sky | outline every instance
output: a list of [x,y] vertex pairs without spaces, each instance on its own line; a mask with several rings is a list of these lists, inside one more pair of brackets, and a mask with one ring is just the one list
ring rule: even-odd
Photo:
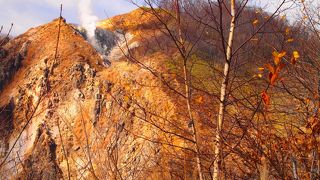
[[[10,27],[10,23],[14,23],[12,35],[18,35],[28,30],[29,28],[37,26],[51,21],[59,16],[59,12],[60,4],[63,3],[63,17],[70,23],[80,23],[78,8],[80,0],[0,0],[0,25],[4,25],[4,31],[2,32],[7,32]],[[93,13],[100,19],[106,19],[115,15],[125,13],[137,8],[136,6],[129,2],[129,0],[91,0]]]
[[[7,32],[10,27],[10,23],[14,23],[13,29],[11,34],[14,36],[18,35],[28,30],[29,28],[37,26],[51,21],[59,16],[59,7],[62,2],[63,6],[63,17],[70,23],[80,23],[79,12],[79,4],[80,0],[0,0],[0,25],[4,26],[3,32]],[[96,16],[101,20],[106,19],[115,15],[122,14],[128,12],[137,8],[137,7],[130,2],[130,0],[91,0],[92,6],[92,13]],[[259,6],[264,6],[267,10],[272,11],[279,2],[279,0],[252,0],[250,1]]]

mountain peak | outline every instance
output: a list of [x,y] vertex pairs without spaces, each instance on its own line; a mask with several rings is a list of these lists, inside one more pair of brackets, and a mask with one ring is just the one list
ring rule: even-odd
[[[58,75],[65,75],[65,68],[69,68],[74,64],[80,62],[85,62],[94,67],[98,68],[102,63],[100,55],[76,30],[63,19],[61,22],[61,28],[58,46],[57,45],[59,18],[58,18],[47,24],[34,28],[32,28],[25,33],[13,39],[2,48],[3,55],[2,66],[3,72],[7,72],[0,77],[1,84],[7,84],[10,88],[2,93],[8,95],[15,91],[11,90],[18,88],[27,77],[31,78],[31,74],[35,77],[41,76],[37,72],[41,69],[45,68],[45,66],[50,66],[55,62],[56,64],[54,70],[54,77]],[[57,54],[57,58],[55,58],[56,52]]]
[[153,14],[152,16],[150,9],[145,7],[139,7],[141,8],[137,8],[137,9],[125,14],[115,16],[105,20],[98,22],[97,25],[99,27],[110,30],[116,30],[120,29],[124,31],[135,31],[143,29],[146,29],[151,26],[157,23],[159,23],[158,22]]

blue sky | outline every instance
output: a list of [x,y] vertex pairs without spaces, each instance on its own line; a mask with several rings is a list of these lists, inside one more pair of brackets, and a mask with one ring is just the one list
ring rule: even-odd
[[[79,23],[78,4],[79,0],[0,0],[0,25],[4,26],[4,32],[6,32],[10,26],[11,22],[15,24],[11,35],[18,35],[24,32],[30,28],[49,22],[53,19],[59,17],[59,7],[62,2],[64,8],[63,12],[63,16],[67,19],[67,22],[74,23]],[[137,7],[131,3],[130,4],[130,0],[92,0],[92,6],[93,12],[100,20],[119,14],[125,13],[131,11]],[[279,0],[251,0],[252,4],[260,5],[266,7],[266,9],[271,11],[279,2]]]
[[[53,19],[59,17],[59,9],[61,2],[63,5],[63,16],[71,23],[79,23],[78,0],[0,0],[0,25],[4,25],[4,32],[6,32],[10,26],[11,22],[15,24],[12,33],[13,35],[17,35],[22,33],[32,27],[37,26],[49,22]],[[100,19],[105,19],[112,16],[128,12],[136,8],[136,6],[131,3],[127,0],[92,0],[92,8],[95,15]]]

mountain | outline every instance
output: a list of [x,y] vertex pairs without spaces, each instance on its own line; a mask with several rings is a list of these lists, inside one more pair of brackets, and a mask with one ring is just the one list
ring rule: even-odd
[[[109,43],[106,54],[112,63],[111,67],[106,68],[103,55],[91,45],[74,25],[66,23],[65,19],[61,19],[61,31],[57,48],[57,39],[59,22],[59,18],[47,24],[31,29],[25,33],[11,40],[1,48],[0,101],[0,146],[1,172],[1,177],[35,179],[54,179],[71,177],[98,178],[110,177],[126,179],[142,179],[147,176],[151,177],[170,176],[162,173],[157,165],[169,160],[162,155],[169,153],[175,149],[151,142],[156,142],[169,137],[163,133],[168,131],[173,135],[179,121],[174,124],[166,119],[179,119],[178,107],[168,91],[163,88],[160,80],[149,71],[131,62],[125,61],[120,49],[124,47],[120,34],[117,42],[121,45],[115,48],[115,43]],[[104,38],[112,37],[118,32],[104,31],[99,31],[110,34]],[[129,49],[136,48],[138,44],[133,45],[133,40]],[[155,68],[158,62],[151,62]],[[109,42],[115,39],[108,38]],[[175,143],[179,144],[178,138]]]

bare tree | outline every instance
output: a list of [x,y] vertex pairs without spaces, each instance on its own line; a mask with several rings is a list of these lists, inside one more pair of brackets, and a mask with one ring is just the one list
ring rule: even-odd
[[[232,48],[233,44],[234,32],[236,24],[236,11],[235,0],[231,0],[230,4],[231,14],[230,28],[228,37],[228,41],[226,47],[226,52],[225,56],[226,58],[224,68],[223,80],[222,81],[220,93],[221,94],[219,108],[219,112],[217,122],[216,138],[215,140],[216,144],[214,148],[215,150],[214,154],[215,158],[214,164],[213,167],[213,178],[214,180],[218,180],[221,175],[220,175],[219,171],[221,171],[221,164],[222,159],[220,151],[221,151],[221,131],[223,127],[223,123],[225,114],[226,100],[227,93],[226,90],[229,82],[229,78],[230,66],[232,59]],[[219,4],[220,7],[223,4]],[[218,2],[221,3],[223,2]]]

